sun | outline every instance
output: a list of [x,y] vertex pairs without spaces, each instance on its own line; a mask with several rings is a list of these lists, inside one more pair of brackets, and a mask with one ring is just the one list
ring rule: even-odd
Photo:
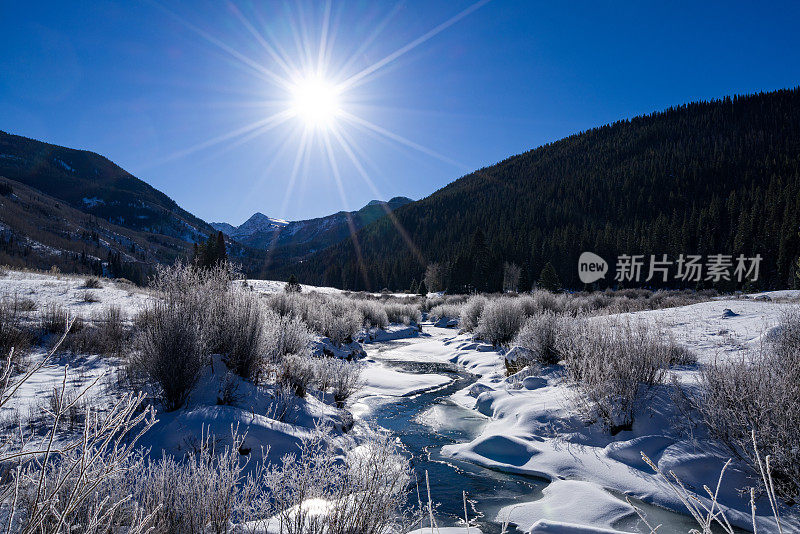
[[330,128],[341,113],[340,102],[340,95],[335,85],[327,80],[317,77],[306,77],[297,81],[291,89],[291,110],[295,116],[304,122],[307,126],[315,128]]

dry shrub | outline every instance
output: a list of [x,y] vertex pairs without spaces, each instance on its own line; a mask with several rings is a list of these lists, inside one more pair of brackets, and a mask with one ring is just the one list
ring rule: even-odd
[[737,456],[743,459],[754,469],[758,468],[754,453],[751,432],[756,431],[756,447],[770,457],[774,475],[776,494],[791,502],[800,500],[800,313],[796,309],[784,314],[776,338],[742,360],[712,363],[704,367],[701,381],[703,386],[692,401],[713,435],[720,440]]
[[120,357],[126,352],[132,341],[132,328],[126,324],[122,311],[118,306],[109,306],[99,313],[93,316],[91,321],[86,321],[81,328],[73,328],[73,332],[68,336],[64,343],[64,347],[72,352],[86,354],[99,354]]
[[531,356],[532,362],[545,365],[557,364],[562,358],[559,344],[562,338],[571,335],[573,319],[558,315],[549,311],[536,314],[527,319],[514,340],[513,345],[526,349]]
[[459,325],[462,330],[470,332],[474,331],[477,328],[480,317],[489,299],[481,295],[472,295],[465,303],[461,310],[459,317]]
[[401,324],[407,325],[421,322],[422,316],[419,305],[398,302],[387,302],[384,306],[388,319],[390,323]]
[[475,332],[476,336],[489,342],[496,346],[506,346],[514,339],[521,327],[526,317],[523,309],[516,298],[502,297],[487,303],[480,318]]
[[181,407],[195,385],[202,369],[208,360],[205,350],[202,333],[196,317],[196,310],[188,303],[177,300],[157,301],[147,310],[139,340],[139,350],[133,358],[134,367],[141,370],[153,381],[157,384],[165,409],[171,411]]
[[86,289],[98,289],[103,287],[98,277],[90,277],[85,280],[83,287]]
[[618,320],[581,321],[576,324],[571,335],[562,337],[557,344],[558,350],[564,358],[568,375],[577,385],[586,403],[587,409],[598,416],[613,433],[632,428],[635,410],[652,386],[663,382],[670,357],[669,346],[661,341],[659,334],[642,322],[633,324]]
[[[56,304],[48,304],[43,309],[40,316],[40,327],[43,334],[59,334],[63,333],[70,318],[70,314],[63,306]],[[76,329],[76,325],[73,324],[73,329]]]
[[100,299],[94,292],[87,290],[83,292],[82,297],[82,302],[87,303],[96,303],[100,302]]
[[353,300],[353,304],[357,307],[364,319],[364,326],[368,328],[386,328],[389,323],[389,319],[385,306],[376,301],[364,300]]
[[[17,358],[23,354],[34,341],[33,333],[25,326],[20,308],[16,304],[16,300],[4,300],[0,302],[0,354],[5,355],[13,348],[15,349],[15,354]],[[16,359],[14,363],[19,363]]]
[[449,304],[443,303],[432,308],[428,314],[428,319],[435,322],[445,318],[452,319],[459,319],[463,305],[459,304]]

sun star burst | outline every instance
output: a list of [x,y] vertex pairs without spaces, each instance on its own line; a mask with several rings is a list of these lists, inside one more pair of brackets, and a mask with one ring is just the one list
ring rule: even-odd
[[290,89],[291,99],[291,104],[290,108],[294,115],[304,122],[308,127],[319,128],[330,128],[341,113],[340,93],[334,84],[324,78],[315,76],[300,78]]

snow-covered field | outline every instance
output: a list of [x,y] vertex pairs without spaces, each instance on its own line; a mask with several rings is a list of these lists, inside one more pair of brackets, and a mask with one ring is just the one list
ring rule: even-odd
[[[85,283],[90,276],[70,275],[61,274],[57,275],[26,271],[10,271],[4,276],[0,277],[0,299],[23,299],[32,301],[38,311],[50,305],[64,306],[73,316],[79,316],[88,320],[110,306],[119,307],[129,318],[142,310],[151,297],[149,292],[132,284],[105,279],[101,281],[102,287],[98,289],[86,288]],[[87,299],[87,293],[91,298]]]
[[[548,533],[579,532],[607,532],[633,522],[634,508],[619,496],[623,494],[685,514],[684,505],[641,458],[642,451],[664,472],[674,471],[691,491],[703,495],[702,485],[715,486],[720,471],[729,454],[707,439],[702,429],[686,427],[668,386],[655,387],[652,399],[640,409],[632,429],[612,436],[598,423],[586,425],[575,391],[555,365],[523,380],[506,377],[502,352],[455,330],[426,324],[421,335],[416,329],[396,325],[367,337],[363,384],[350,409],[358,420],[369,412],[368,399],[380,397],[387,401],[442,387],[453,379],[441,374],[404,372],[387,364],[387,360],[413,362],[452,362],[478,377],[472,385],[452,395],[452,400],[486,420],[479,435],[471,441],[444,446],[443,455],[502,471],[542,477],[550,481],[540,498],[505,508],[497,515],[527,532]],[[229,436],[232,424],[248,435],[246,444],[253,452],[268,444],[270,459],[294,450],[301,439],[322,419],[339,421],[340,416],[334,408],[311,395],[293,407],[292,417],[280,422],[267,409],[276,402],[269,391],[238,380],[236,402],[223,406],[217,401],[230,377],[220,359],[207,370],[184,408],[164,415],[141,443],[153,450],[179,454],[195,445],[204,431]],[[753,298],[721,299],[683,307],[626,314],[628,319],[651,321],[698,356],[699,365],[718,359],[740,358],[745,348],[756,346],[769,336],[784,310],[795,304],[799,292],[778,292]],[[89,320],[110,306],[119,307],[130,320],[153,296],[131,285],[104,280],[100,289],[84,289],[85,277],[11,271],[0,278],[0,298],[32,300],[37,310],[56,303]],[[103,374],[112,378],[122,363],[113,359],[87,356],[55,360],[34,375],[22,392],[22,400],[8,409],[23,415],[33,412],[45,396],[62,381],[64,363],[71,367],[71,387],[78,389]],[[734,462],[727,472],[719,499],[732,523],[747,529],[750,522],[749,497],[739,491],[752,484],[743,466]],[[693,387],[699,367],[693,366],[671,370],[681,387]],[[252,280],[247,283],[260,293],[281,292],[284,283]],[[769,505],[762,499],[757,508],[760,531],[770,532]],[[800,529],[800,518],[787,512],[784,516],[790,532]],[[97,395],[113,395],[112,379],[108,378]],[[307,290],[336,293],[336,289],[303,287]],[[461,527],[438,530],[450,534],[466,531]],[[90,291],[98,302],[87,302],[85,292]],[[42,358],[42,351],[33,351],[30,359]]]
[[[692,440],[667,386],[657,386],[650,401],[638,413],[632,429],[612,436],[598,423],[586,425],[573,387],[565,381],[556,367],[545,368],[539,375],[525,378],[520,385],[506,377],[502,354],[488,345],[473,340],[471,336],[426,324],[424,330],[428,336],[380,353],[377,359],[454,362],[480,377],[473,385],[451,396],[453,401],[486,417],[487,422],[479,436],[471,442],[445,446],[442,454],[498,470],[542,477],[552,481],[540,499],[501,510],[497,520],[509,520],[526,532],[601,532],[635,520],[635,509],[618,495],[622,494],[681,513],[687,513],[679,499],[640,457],[644,452],[665,474],[673,470],[690,490],[704,496],[703,485],[715,486],[721,469],[731,454],[709,440],[701,429],[694,428]],[[752,299],[727,299],[674,308],[626,314],[629,321],[650,320],[698,356],[699,365],[717,359],[741,357],[745,348],[760,343],[774,328],[782,313],[794,303]],[[739,491],[753,485],[742,465],[735,462],[727,470],[719,499],[732,523],[748,530],[751,523],[749,497]],[[680,383],[689,387],[697,381],[698,365],[671,370]],[[760,500],[757,510],[761,532],[774,528],[767,499]],[[788,530],[800,528],[800,519],[787,515]]]

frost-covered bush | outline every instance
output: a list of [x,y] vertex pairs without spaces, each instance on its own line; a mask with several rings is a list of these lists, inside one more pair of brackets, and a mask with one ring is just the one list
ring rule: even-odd
[[496,346],[507,346],[514,338],[520,329],[526,317],[524,311],[515,298],[501,297],[487,303],[479,320],[478,326],[475,331],[476,336],[489,342]]
[[419,305],[396,302],[390,302],[383,305],[390,323],[403,324],[407,325],[409,324],[421,322],[422,316]]
[[275,364],[279,363],[285,355],[292,354],[305,356],[309,354],[309,348],[312,341],[312,334],[308,327],[299,317],[289,316],[280,316],[271,312],[267,312],[264,322],[264,352],[266,363]]
[[306,355],[289,354],[283,357],[276,370],[276,378],[279,385],[289,387],[297,397],[304,397],[309,387],[315,379],[315,374],[316,368],[314,360],[310,357]]
[[462,304],[440,304],[431,309],[428,314],[428,319],[435,322],[443,318],[454,319],[458,319],[460,316],[462,308]]
[[223,298],[225,312],[221,319],[225,326],[218,330],[220,338],[217,342],[218,352],[226,356],[229,367],[238,375],[248,379],[258,380],[263,370],[266,345],[265,313],[257,296],[239,289],[226,293]]
[[248,457],[241,454],[244,438],[233,430],[231,444],[219,445],[216,441],[222,436],[204,435],[198,448],[181,460],[166,456],[157,461],[150,461],[140,473],[133,474],[125,482],[134,502],[153,515],[152,523],[155,532],[184,533],[204,533],[225,534],[231,531],[232,524],[268,518],[276,512],[269,501],[270,489],[264,481],[265,467],[262,463],[248,467]]
[[285,292],[270,294],[264,299],[265,305],[276,313],[282,316],[292,316],[306,319],[309,312],[309,307],[310,297],[296,292],[289,293]]
[[563,311],[564,306],[563,303],[565,298],[570,298],[565,295],[557,295],[545,290],[535,290],[530,297],[533,301],[534,305],[534,311],[549,311],[558,313]]
[[559,341],[562,337],[571,335],[571,324],[575,320],[546,311],[528,318],[513,341],[513,345],[524,348],[531,356],[533,362],[545,365],[557,364],[562,358],[559,348]]
[[377,301],[365,300],[353,300],[354,305],[357,307],[364,319],[364,326],[368,328],[386,328],[390,322],[384,305]]
[[[16,300],[4,300],[0,301],[0,356],[6,356],[13,347],[17,358],[33,343],[33,335],[23,323],[23,317],[20,309]],[[61,326],[63,331],[64,325]]]
[[795,502],[800,498],[800,312],[794,309],[782,318],[776,337],[744,360],[711,363],[703,367],[701,378],[702,387],[693,402],[714,436],[719,439],[735,454],[749,463],[754,469],[758,469],[752,446],[751,431],[755,430],[757,447],[762,453],[771,457],[771,464],[774,470],[775,489],[779,496]]
[[422,311],[429,312],[433,308],[437,306],[441,305],[445,303],[445,299],[442,297],[430,297],[425,299],[422,303]]
[[362,368],[360,364],[337,359],[328,365],[327,369],[330,374],[330,384],[331,392],[338,407],[343,408],[346,402],[358,389],[361,385],[361,372]]
[[[76,434],[59,433],[60,422],[67,418],[72,409],[87,396],[84,389],[68,399],[63,388],[54,395],[51,410],[45,417],[41,435],[32,434],[23,426],[0,438],[0,506],[5,532],[44,533],[78,532],[94,534],[122,531],[132,534],[147,532],[152,521],[125,491],[118,491],[126,478],[141,472],[144,460],[135,447],[138,438],[154,424],[154,415],[151,409],[141,410],[142,395],[127,394],[101,411],[91,410],[83,420],[84,428]],[[0,409],[14,401],[24,383],[36,372],[52,362],[52,357],[59,347],[57,343],[46,356],[21,376],[11,378],[12,366],[9,357],[0,375]]]
[[462,308],[459,318],[459,325],[462,330],[470,332],[474,331],[478,325],[479,319],[489,299],[481,295],[474,295],[468,299]]
[[[408,461],[400,455],[390,436],[373,433],[360,446],[341,457],[324,432],[317,432],[305,441],[297,454],[288,454],[282,458],[281,464],[272,466],[266,478],[273,493],[277,514],[277,527],[283,534],[349,534],[353,533],[376,534],[408,531],[402,527],[406,489],[410,481],[410,471]],[[327,513],[321,514],[312,506],[300,506],[312,499],[327,506]]]
[[200,324],[196,322],[196,310],[183,301],[158,301],[154,302],[146,311],[139,339],[139,349],[133,359],[134,367],[144,372],[158,387],[166,411],[174,410],[181,407],[195,385],[202,369],[208,360],[206,353]]
[[[44,334],[62,334],[70,317],[68,310],[59,304],[48,304],[43,309],[40,316],[40,328]],[[77,325],[73,323],[73,329],[77,330]]]
[[571,335],[561,337],[557,343],[557,349],[565,361],[568,375],[577,385],[590,411],[600,417],[612,433],[631,428],[635,412],[642,398],[653,385],[663,382],[670,357],[669,346],[661,341],[659,334],[644,323],[633,324],[619,320],[600,320],[595,322],[581,321],[576,324]]
[[353,338],[361,331],[363,322],[363,317],[359,311],[348,300],[333,298],[327,300],[324,306],[320,308],[321,316],[321,334],[329,338],[335,345],[340,346],[345,343],[352,342]]

